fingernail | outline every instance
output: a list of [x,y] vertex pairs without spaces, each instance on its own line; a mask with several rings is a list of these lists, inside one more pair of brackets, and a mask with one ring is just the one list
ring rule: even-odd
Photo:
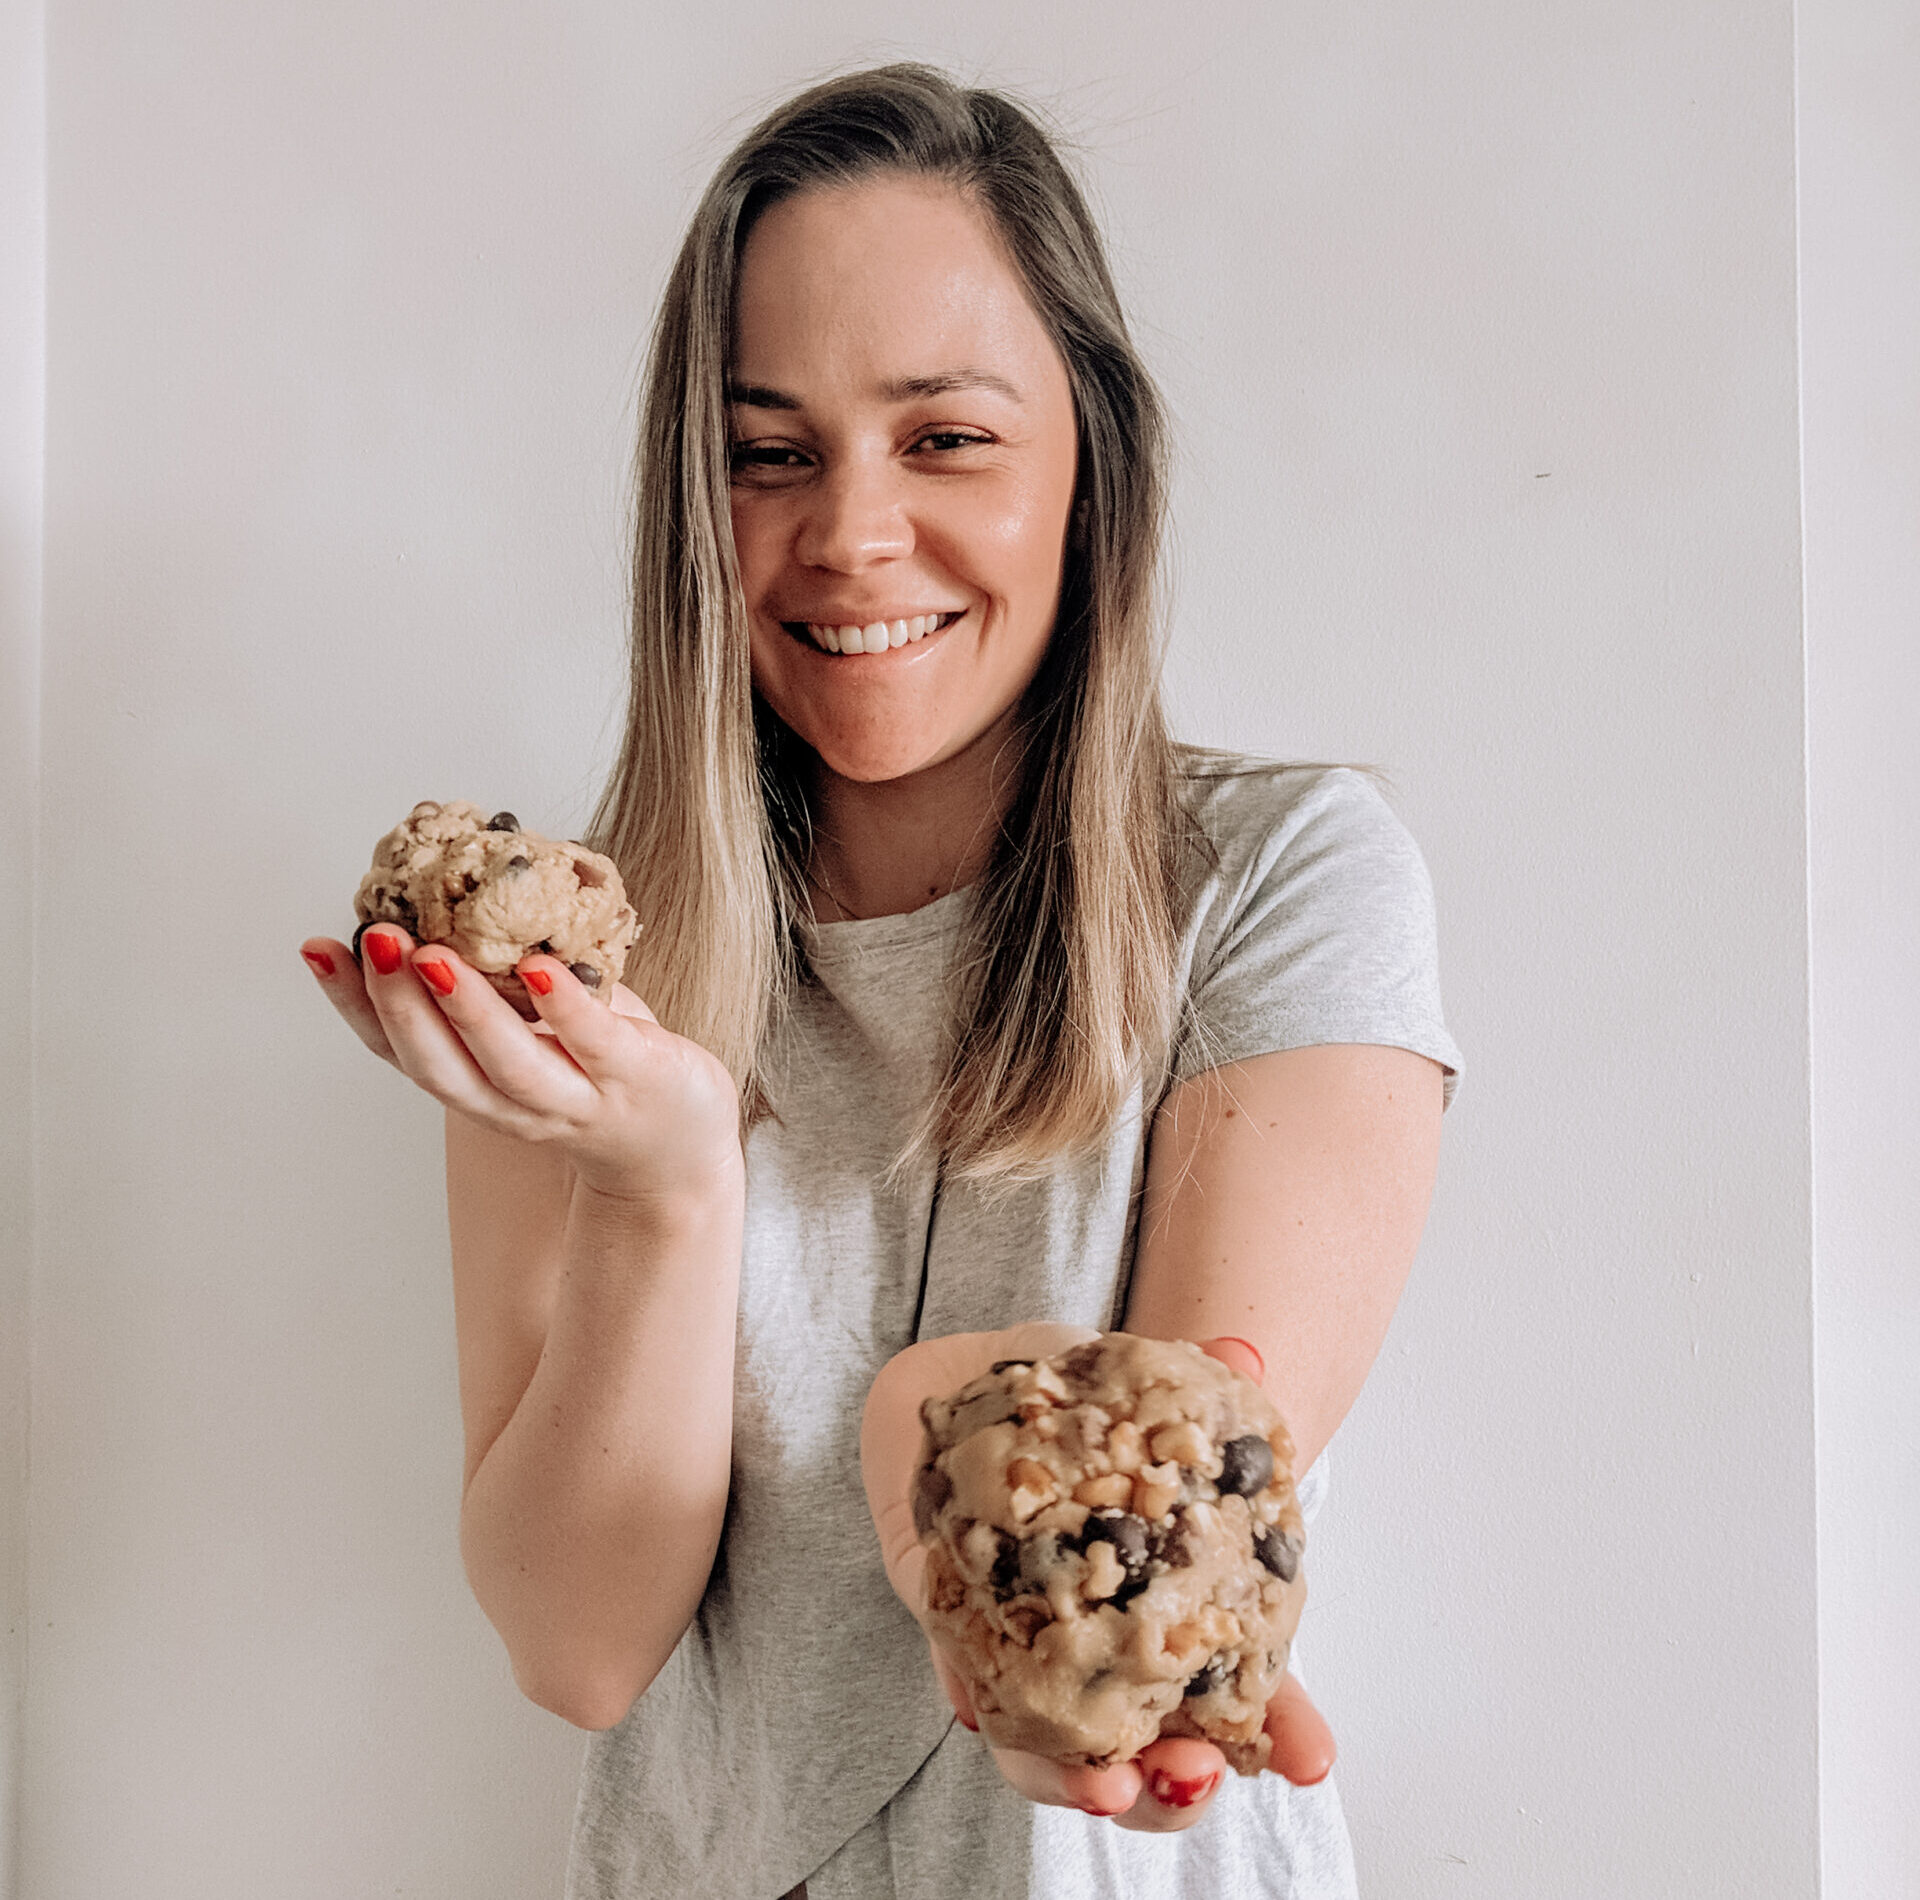
[[553,982],[550,972],[535,969],[521,972],[522,977],[528,988],[536,994],[544,997],[551,993]]
[[1264,1380],[1264,1359],[1259,1351],[1250,1341],[1234,1336],[1223,1336],[1224,1340],[1241,1345],[1253,1358],[1257,1367],[1256,1382]]
[[1220,1778],[1219,1771],[1191,1780],[1178,1779],[1163,1771],[1155,1771],[1150,1778],[1150,1790],[1155,1800],[1168,1807],[1187,1808],[1202,1800],[1216,1788]]
[[956,1710],[956,1719],[971,1732],[978,1734],[979,1730],[977,1721],[970,1715]]
[[1075,1804],[1081,1812],[1095,1818],[1111,1818],[1114,1811],[1090,1804]]
[[330,977],[335,973],[335,965],[330,955],[324,952],[303,950],[301,954],[319,976]]
[[364,940],[364,951],[378,974],[390,975],[399,969],[402,959],[402,952],[398,940],[388,934],[370,933]]
[[435,992],[442,996],[451,995],[456,985],[456,974],[450,965],[437,961],[416,962],[415,967]]

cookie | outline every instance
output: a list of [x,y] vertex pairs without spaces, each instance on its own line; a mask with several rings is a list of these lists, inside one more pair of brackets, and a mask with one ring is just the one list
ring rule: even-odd
[[613,861],[576,843],[551,841],[521,828],[510,811],[489,816],[477,805],[458,802],[417,804],[404,822],[381,839],[354,901],[361,927],[354,940],[356,955],[366,927],[379,921],[399,924],[421,943],[446,943],[530,1020],[537,1014],[515,967],[530,952],[546,951],[566,962],[583,985],[606,1001],[622,974],[638,925]]
[[924,1437],[912,1508],[926,1556],[926,1617],[957,1651],[983,1735],[993,1744],[1096,1767],[1129,1760],[1159,1735],[1213,1740],[1242,1775],[1268,1765],[1265,1707],[1280,1683],[1305,1596],[1303,1526],[1292,1478],[1292,1442],[1277,1412],[1253,1384],[1188,1344],[1112,1333],[1046,1360],[1003,1362],[950,1397],[922,1405]]

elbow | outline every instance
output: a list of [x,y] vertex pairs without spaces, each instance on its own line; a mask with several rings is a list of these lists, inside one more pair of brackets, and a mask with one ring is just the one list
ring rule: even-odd
[[522,1694],[536,1705],[585,1731],[609,1731],[624,1720],[648,1683],[619,1678],[612,1673],[545,1669],[514,1659],[513,1677]]

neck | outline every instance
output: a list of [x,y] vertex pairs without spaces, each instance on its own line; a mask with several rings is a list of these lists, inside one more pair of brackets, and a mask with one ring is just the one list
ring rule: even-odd
[[983,873],[1015,782],[1012,749],[997,730],[953,757],[898,780],[857,782],[817,766],[813,783],[814,853],[809,875],[817,915],[823,922],[870,918],[911,912],[975,881]]

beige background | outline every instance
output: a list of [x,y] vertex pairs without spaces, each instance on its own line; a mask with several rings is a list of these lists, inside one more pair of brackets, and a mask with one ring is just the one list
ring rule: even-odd
[[[460,1576],[453,1528],[459,1451],[434,1114],[339,1031],[294,955],[306,931],[339,926],[370,840],[420,796],[472,796],[564,830],[583,816],[608,749],[619,670],[619,509],[637,354],[671,247],[711,161],[761,105],[829,66],[911,52],[1035,91],[1080,142],[1142,338],[1181,427],[1175,704],[1191,737],[1389,766],[1437,877],[1449,1015],[1469,1061],[1424,1258],[1373,1383],[1339,1441],[1305,1638],[1316,1686],[1345,1740],[1344,1785],[1369,1899],[1813,1895],[1900,1893],[1916,1842],[1889,1804],[1920,1768],[1914,1656],[1900,1619],[1916,1583],[1911,1196],[1894,1178],[1915,1137],[1912,831],[1914,445],[1913,38],[1891,5],[1847,0],[1801,22],[1805,331],[1796,314],[1795,38],[1786,0],[1473,0],[1467,5],[820,4],[722,0],[694,9],[53,0],[5,15],[4,483],[5,821],[20,902],[0,911],[8,968],[0,1401],[12,1899],[556,1895],[579,1737],[520,1700]],[[1808,598],[1803,618],[1799,353],[1805,352]]]

